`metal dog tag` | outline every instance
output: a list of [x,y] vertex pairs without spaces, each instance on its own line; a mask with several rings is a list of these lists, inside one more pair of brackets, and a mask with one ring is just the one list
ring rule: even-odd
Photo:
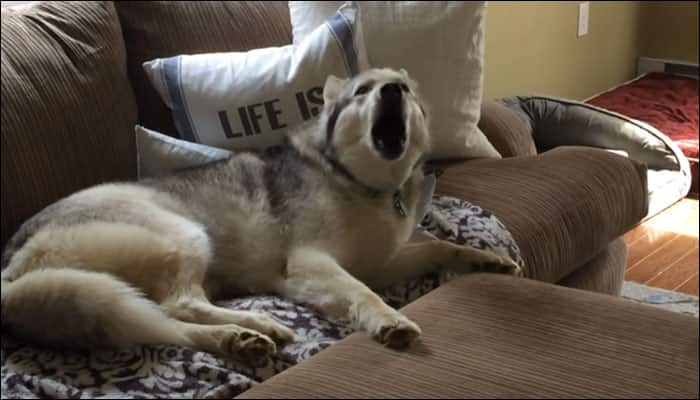
[[400,216],[405,217],[406,217],[407,214],[404,206],[401,199],[401,195],[400,191],[396,191],[393,196],[393,200],[394,208],[396,209]]

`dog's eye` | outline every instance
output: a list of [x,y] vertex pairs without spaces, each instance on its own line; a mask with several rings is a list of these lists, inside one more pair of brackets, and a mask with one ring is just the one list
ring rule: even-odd
[[410,91],[409,87],[405,84],[404,83],[400,83],[400,87],[402,90],[402,91],[406,92],[410,92]]
[[369,92],[371,88],[369,85],[363,85],[359,87],[358,87],[355,92],[355,96],[363,95]]

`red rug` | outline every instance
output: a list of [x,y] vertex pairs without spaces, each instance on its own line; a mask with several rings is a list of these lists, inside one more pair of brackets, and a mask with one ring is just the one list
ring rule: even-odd
[[688,77],[659,73],[650,73],[637,80],[626,84],[588,100],[587,103],[613,111],[650,124],[664,133],[679,146],[690,162],[693,176],[693,184],[691,192],[698,194],[698,150],[699,146],[698,135],[698,80]]

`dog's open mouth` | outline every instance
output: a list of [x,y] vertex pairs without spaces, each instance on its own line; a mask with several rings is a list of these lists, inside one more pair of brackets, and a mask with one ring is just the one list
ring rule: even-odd
[[373,143],[377,151],[385,158],[391,160],[399,158],[402,154],[404,150],[406,139],[406,127],[405,118],[400,101],[398,104],[382,104],[382,109],[377,120],[376,120],[372,129],[372,137]]

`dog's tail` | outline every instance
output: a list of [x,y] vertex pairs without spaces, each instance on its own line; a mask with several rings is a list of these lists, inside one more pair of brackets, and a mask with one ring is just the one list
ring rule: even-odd
[[13,281],[3,279],[1,289],[2,326],[11,332],[41,344],[57,347],[82,349],[100,347],[123,346],[135,344],[187,343],[180,330],[176,328],[175,322],[162,312],[157,305],[148,300],[138,291],[116,277],[106,273],[64,268],[45,268],[25,273]]

